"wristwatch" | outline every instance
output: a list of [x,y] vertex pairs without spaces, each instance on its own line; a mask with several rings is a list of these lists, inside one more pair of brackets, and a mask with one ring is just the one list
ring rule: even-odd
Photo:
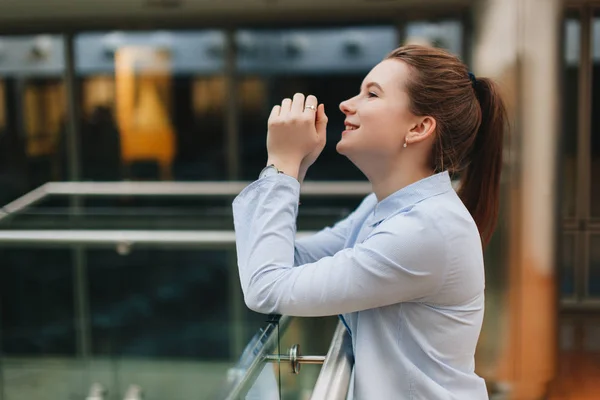
[[268,165],[261,171],[259,175],[259,179],[261,179],[269,176],[273,176],[279,174],[283,174],[283,172],[276,168],[274,164],[269,164],[271,165]]

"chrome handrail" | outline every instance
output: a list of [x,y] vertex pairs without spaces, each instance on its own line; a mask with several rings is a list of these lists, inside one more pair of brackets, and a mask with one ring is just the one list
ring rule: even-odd
[[[114,196],[118,195],[151,196],[235,196],[253,182],[247,181],[216,181],[194,182],[137,182],[126,181],[122,182],[54,182],[48,183],[41,187],[46,194],[51,195],[96,196]],[[302,183],[301,193],[305,196],[346,196],[365,195],[371,192],[371,185],[367,182],[348,181],[344,182],[334,181],[311,181]]]
[[[124,181],[122,182],[49,182],[11,202],[1,208],[0,215],[1,219],[11,214],[22,210],[38,202],[47,196],[60,195],[78,197],[86,196],[91,197],[116,196],[140,196],[207,197],[227,197],[235,196],[251,183],[250,181],[164,182],[138,182]],[[301,189],[302,196],[357,196],[366,195],[371,192],[371,186],[369,182],[350,181],[341,182],[331,181],[320,181],[316,182],[304,182]]]
[[[218,230],[191,231],[185,230],[158,230],[154,231],[148,230],[0,230],[0,244],[43,244],[66,245],[144,245],[191,246],[197,248],[208,247],[212,248],[219,247],[232,247],[235,243],[235,232]],[[296,234],[297,239],[314,234],[310,231],[301,231]]]
[[319,375],[311,396],[311,400],[345,400],[349,389],[350,379],[354,361],[352,351],[351,339],[343,323],[339,322],[335,332],[323,366]]

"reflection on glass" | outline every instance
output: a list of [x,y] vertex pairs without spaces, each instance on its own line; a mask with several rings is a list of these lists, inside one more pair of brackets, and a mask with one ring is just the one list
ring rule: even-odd
[[559,279],[561,287],[561,294],[563,298],[568,298],[573,296],[575,292],[575,277],[574,273],[575,261],[575,239],[576,235],[572,233],[564,233],[562,243],[563,247],[562,252],[562,263],[560,264]]
[[[78,61],[80,78],[82,111],[81,133],[82,151],[82,175],[85,180],[107,181],[120,180],[226,180],[225,111],[225,82],[218,59],[213,59],[213,53],[207,53],[207,39],[214,38],[210,33],[196,32],[145,32],[147,33],[81,34],[76,40],[80,54]],[[97,156],[85,157],[95,148],[101,149]],[[107,53],[106,44],[110,44],[111,52]]]
[[61,172],[60,167],[63,160],[59,158],[59,147],[63,134],[60,129],[64,127],[66,108],[64,86],[63,82],[56,80],[29,80],[24,86],[23,108],[24,114],[24,130],[26,141],[26,153],[28,160],[30,184],[35,187],[52,180],[60,180]]
[[562,178],[562,214],[563,218],[575,218],[576,202],[577,178],[577,155],[578,151],[577,147],[578,129],[578,84],[580,65],[579,57],[580,51],[580,23],[578,19],[566,19],[564,27],[565,41],[564,39],[565,46],[564,53],[565,61],[563,73],[564,84],[563,121],[562,148],[563,153]]
[[6,81],[0,78],[0,207],[13,200],[20,195],[26,190],[25,177],[26,161],[24,142],[16,130],[11,128],[8,119],[9,115],[7,109],[10,102],[7,98],[8,94]]
[[592,297],[600,297],[600,235],[596,234],[590,235],[589,252],[589,260],[588,285],[587,283],[588,294]]
[[115,104],[115,83],[112,76],[99,75],[83,80],[82,85],[82,120],[79,127],[80,135],[79,142],[80,148],[81,180],[88,181],[111,181],[120,180],[123,176],[121,156],[121,141],[120,132],[114,116]]
[[49,181],[63,180],[66,175],[63,148],[63,142],[66,110],[64,84],[59,78],[6,77],[0,85],[0,204],[4,205],[31,190]]
[[[177,148],[174,170],[174,176],[176,180],[223,180],[227,178],[226,171],[226,160],[228,156],[226,149],[224,117],[225,113],[226,93],[226,84],[225,77],[221,75],[213,76],[196,76],[188,78],[176,78],[175,83],[176,92],[179,97],[175,100],[175,120],[178,131]],[[186,90],[191,90],[189,104],[184,104],[185,96],[181,97]]]
[[121,139],[121,156],[131,179],[157,180],[170,178],[175,147],[174,128],[169,113],[172,87],[170,79],[170,54],[165,50],[148,47],[123,47],[115,53],[116,103],[116,117]]

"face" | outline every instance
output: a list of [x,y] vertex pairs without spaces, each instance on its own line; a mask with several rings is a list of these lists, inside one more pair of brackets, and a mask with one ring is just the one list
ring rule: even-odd
[[372,69],[363,82],[358,95],[341,103],[339,108],[346,115],[345,126],[341,139],[337,145],[337,151],[346,156],[356,163],[398,156],[403,148],[405,137],[418,122],[418,118],[409,111],[409,98],[404,88],[410,72],[408,65],[399,60],[390,59],[383,61]]

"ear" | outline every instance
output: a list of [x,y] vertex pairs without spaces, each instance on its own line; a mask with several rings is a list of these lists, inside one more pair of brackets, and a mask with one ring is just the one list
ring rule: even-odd
[[406,136],[406,141],[409,145],[418,143],[428,139],[428,138],[433,137],[436,127],[436,121],[433,117],[425,116],[418,119],[415,125],[410,130]]

